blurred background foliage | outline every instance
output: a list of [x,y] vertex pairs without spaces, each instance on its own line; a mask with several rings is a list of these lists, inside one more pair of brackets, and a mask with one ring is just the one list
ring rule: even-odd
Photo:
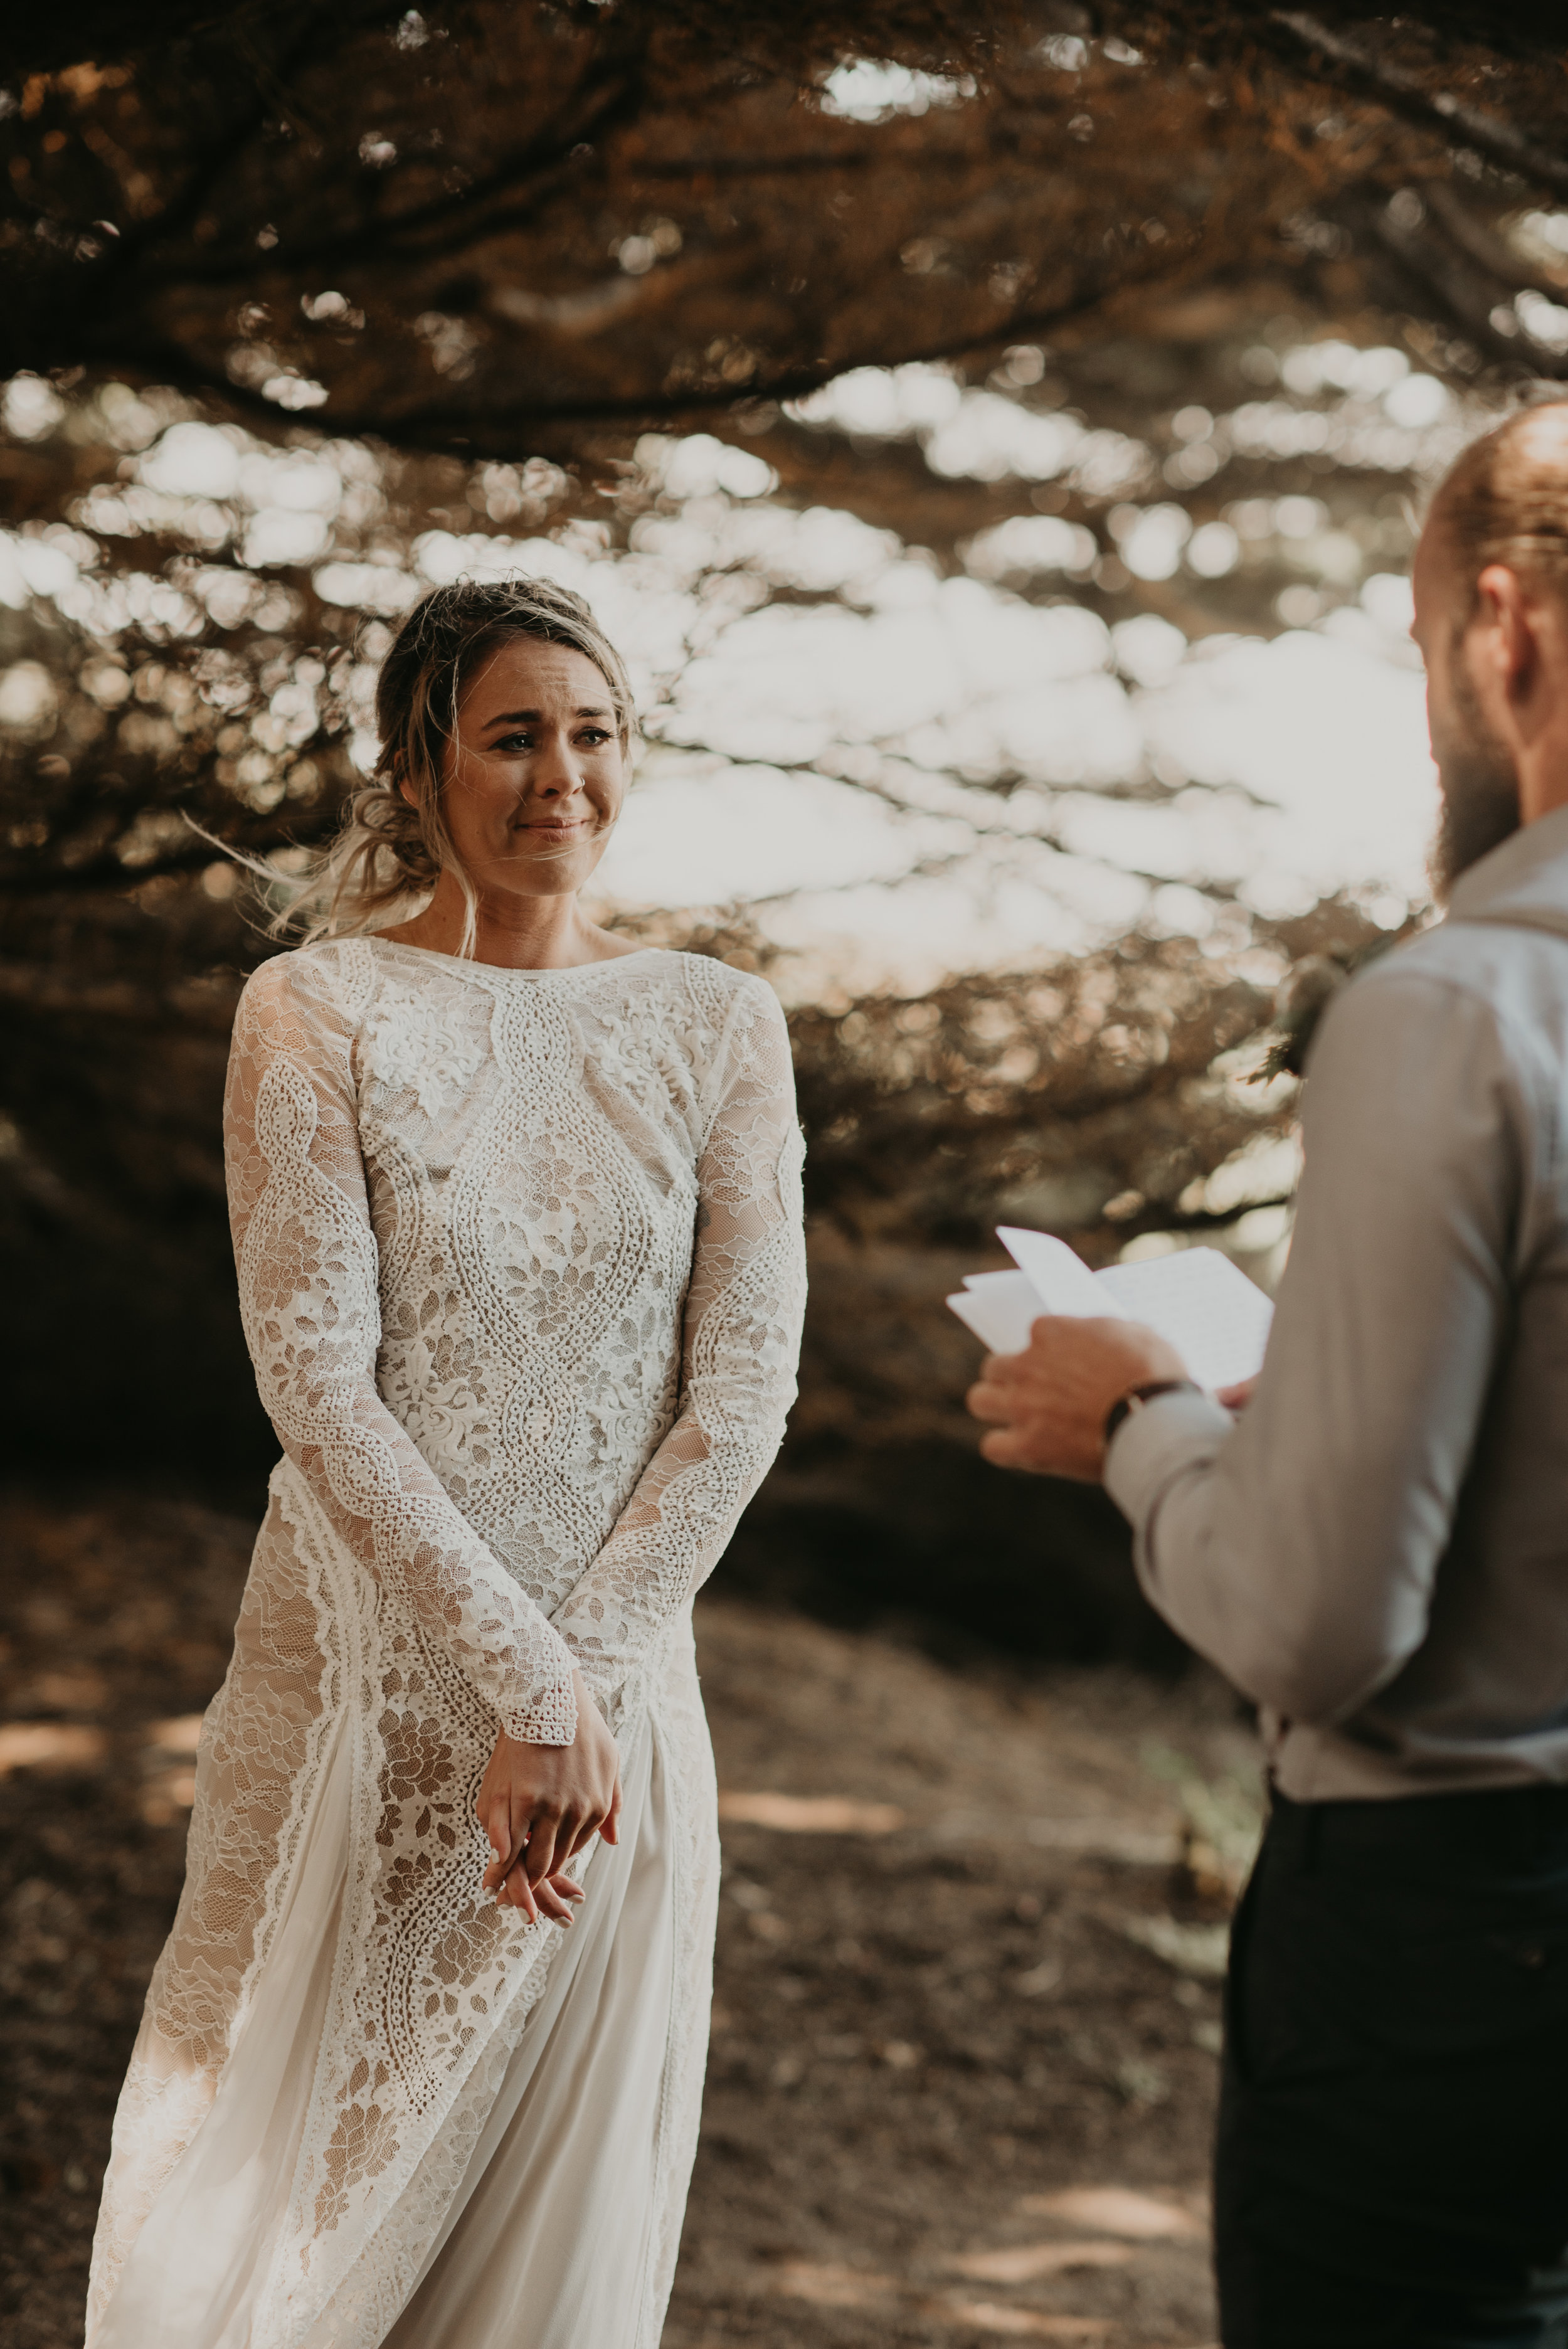
[[[8,1314],[4,1420],[25,1462],[243,1483],[271,1457],[232,1305],[217,1114],[228,1027],[242,976],[269,947],[214,838],[288,874],[329,834],[368,756],[372,678],[392,624],[426,584],[493,567],[545,568],[587,592],[631,655],[645,713],[638,791],[603,877],[609,919],[768,970],[790,1005],[807,1131],[814,1284],[800,1406],[730,1570],[841,1611],[957,1614],[979,1635],[1079,1653],[1161,1651],[1100,1497],[983,1470],[961,1406],[975,1349],[939,1300],[989,1257],[998,1216],[1063,1232],[1095,1262],[1208,1239],[1270,1282],[1287,1245],[1295,1081],[1265,1070],[1286,990],[1427,917],[1418,839],[1429,808],[1405,586],[1416,500],[1471,430],[1568,374],[1568,160],[1560,24],[1543,9],[1428,5],[1396,17],[1242,6],[593,5],[160,4],[136,12],[65,5],[0,34],[0,1250]],[[1249,744],[1296,733],[1306,771],[1281,779]]]

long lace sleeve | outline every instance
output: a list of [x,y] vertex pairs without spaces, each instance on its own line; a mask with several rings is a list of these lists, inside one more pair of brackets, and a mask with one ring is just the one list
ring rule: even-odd
[[737,994],[711,1075],[707,1128],[696,1168],[699,1206],[691,1278],[685,1309],[679,1409],[609,1538],[554,1618],[608,1719],[618,1718],[623,1692],[663,1626],[688,1603],[720,1557],[742,1509],[775,1456],[793,1396],[806,1280],[800,1187],[802,1143],[796,1114],[788,1031],[777,999],[761,981],[748,981]]
[[225,1149],[242,1315],[263,1401],[284,1449],[369,1575],[402,1586],[426,1630],[447,1652],[515,1740],[569,1744],[577,1726],[572,1655],[550,1623],[476,1535],[378,1393],[375,1372],[380,1332],[377,1243],[370,1221],[356,1114],[351,1026],[327,971],[306,957],[284,956],[264,966],[248,983],[236,1019],[225,1105]]

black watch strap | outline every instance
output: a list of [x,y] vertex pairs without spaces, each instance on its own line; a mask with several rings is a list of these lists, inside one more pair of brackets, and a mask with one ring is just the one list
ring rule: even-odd
[[1126,1420],[1154,1399],[1176,1392],[1200,1392],[1194,1381],[1188,1379],[1170,1379],[1141,1383],[1127,1391],[1111,1404],[1104,1422],[1104,1440],[1107,1447]]

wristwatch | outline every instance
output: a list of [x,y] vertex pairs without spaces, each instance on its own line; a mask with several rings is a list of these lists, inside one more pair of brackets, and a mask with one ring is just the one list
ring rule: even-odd
[[1104,1424],[1104,1441],[1107,1447],[1126,1420],[1160,1396],[1177,1392],[1202,1392],[1191,1379],[1170,1379],[1141,1383],[1127,1391],[1113,1402],[1107,1413]]

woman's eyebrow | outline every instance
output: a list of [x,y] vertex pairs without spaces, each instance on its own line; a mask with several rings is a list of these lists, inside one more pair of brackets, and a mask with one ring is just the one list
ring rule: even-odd
[[[522,709],[500,714],[484,722],[487,731],[500,726],[540,722],[543,713],[536,709]],[[573,713],[575,718],[605,718],[612,714],[607,709],[600,706],[582,706]]]

